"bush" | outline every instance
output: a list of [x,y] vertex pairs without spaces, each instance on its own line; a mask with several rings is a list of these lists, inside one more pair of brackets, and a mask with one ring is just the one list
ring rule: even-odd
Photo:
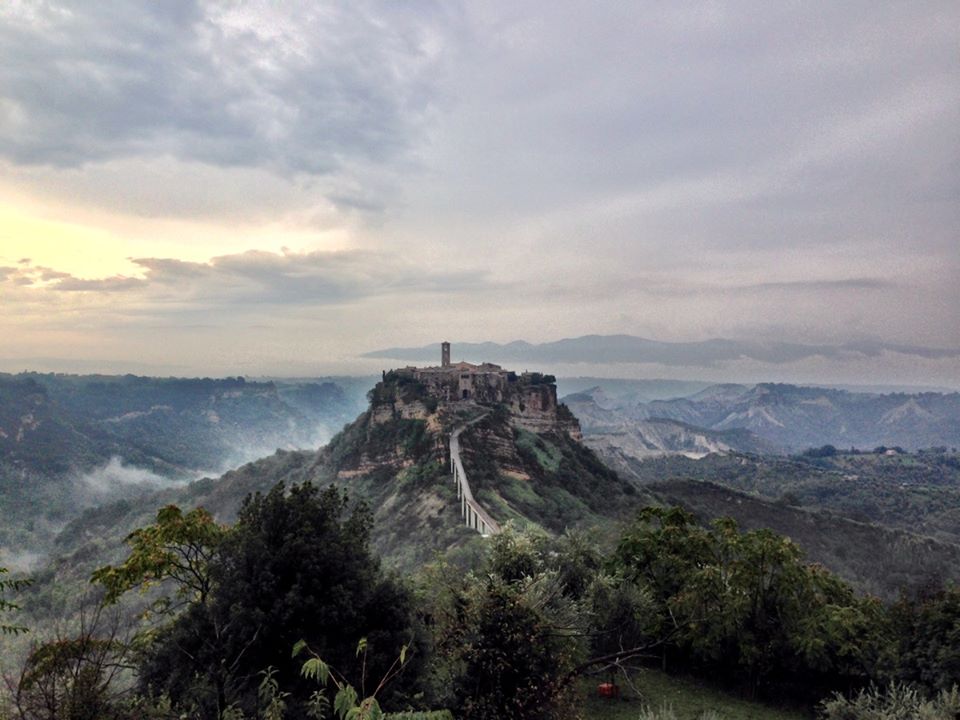
[[933,700],[927,700],[921,691],[914,687],[895,683],[882,690],[875,687],[860,692],[857,696],[848,699],[838,695],[820,704],[820,716],[825,720],[955,720],[960,714],[960,693],[955,685],[950,691],[941,691]]
[[[281,482],[267,493],[247,497],[235,527],[228,531],[208,566],[211,590],[202,601],[194,602],[170,625],[159,632],[146,651],[138,672],[141,690],[167,692],[181,712],[194,705],[204,717],[218,717],[231,705],[249,715],[256,711],[258,700],[258,672],[272,666],[291,694],[287,716],[293,720],[306,716],[302,702],[313,688],[298,676],[298,664],[290,655],[295,643],[302,638],[345,673],[361,664],[355,652],[357,637],[369,638],[369,653],[363,656],[363,671],[382,678],[398,647],[411,644],[412,601],[402,583],[384,576],[370,548],[371,512],[364,506],[351,506],[344,494],[333,486],[323,491],[308,482],[287,489]],[[405,680],[415,676],[419,656],[413,652],[412,666],[401,681],[391,687],[384,703],[408,708]]]
[[[657,710],[646,706],[641,709],[639,720],[679,720],[671,705],[661,705]],[[706,710],[699,715],[697,720],[719,720],[720,716],[714,710]]]

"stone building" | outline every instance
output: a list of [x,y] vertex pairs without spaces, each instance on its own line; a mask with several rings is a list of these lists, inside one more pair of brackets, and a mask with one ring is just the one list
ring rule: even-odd
[[414,378],[425,386],[432,396],[444,401],[471,400],[482,403],[498,403],[506,401],[508,386],[518,381],[519,377],[516,373],[504,370],[501,366],[486,362],[479,365],[467,362],[451,363],[450,358],[450,342],[442,342],[441,347],[441,362],[440,366],[417,367],[410,366],[393,371],[400,375]]
[[562,429],[579,440],[580,434],[579,425],[568,411],[561,413],[558,403],[554,377],[538,373],[518,373],[504,369],[499,365],[487,362],[476,364],[465,362],[451,363],[450,358],[450,343],[444,341],[441,345],[441,362],[439,366],[421,367],[410,366],[391,371],[399,376],[413,378],[423,385],[431,397],[443,402],[466,401],[492,405],[503,404],[508,406],[516,425],[538,432]]

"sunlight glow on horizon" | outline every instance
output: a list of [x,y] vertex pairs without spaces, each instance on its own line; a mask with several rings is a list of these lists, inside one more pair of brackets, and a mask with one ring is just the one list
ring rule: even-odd
[[22,259],[29,259],[31,265],[43,267],[84,279],[98,279],[112,276],[143,277],[143,268],[131,262],[131,258],[156,257],[204,263],[217,256],[255,250],[281,253],[290,250],[345,250],[353,244],[345,232],[338,230],[319,231],[288,227],[279,224],[243,227],[222,227],[209,223],[144,218],[110,217],[67,221],[41,208],[25,211],[7,203],[0,204],[0,265],[17,265]]

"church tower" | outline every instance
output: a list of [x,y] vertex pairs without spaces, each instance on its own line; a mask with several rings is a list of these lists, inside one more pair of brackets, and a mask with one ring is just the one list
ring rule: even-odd
[[450,343],[445,341],[441,343],[441,367],[446,368],[450,366]]

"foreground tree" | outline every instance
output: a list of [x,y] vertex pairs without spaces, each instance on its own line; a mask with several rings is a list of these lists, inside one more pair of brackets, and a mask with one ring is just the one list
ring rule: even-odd
[[[149,560],[155,556],[145,551],[145,561],[135,559],[136,548],[125,566],[98,571],[97,579],[120,591],[137,586],[140,566],[146,566],[149,578],[174,577],[189,601],[185,610],[157,633],[147,648],[138,673],[142,692],[166,692],[185,711],[207,718],[241,712],[251,717],[257,710],[263,671],[272,667],[272,679],[288,693],[286,718],[305,718],[311,684],[300,677],[298,661],[291,657],[291,649],[301,639],[336,667],[348,669],[358,662],[355,653],[357,638],[368,638],[367,666],[370,673],[385,673],[398,646],[413,645],[410,596],[398,582],[384,577],[370,549],[371,514],[363,504],[351,508],[346,496],[334,487],[321,491],[308,482],[286,489],[283,484],[246,499],[235,526],[208,545],[176,542],[160,560],[158,573]],[[396,701],[410,688],[400,679],[384,702]],[[137,537],[154,537],[152,530]]]
[[211,515],[203,508],[196,508],[184,514],[178,506],[170,505],[161,509],[154,524],[134,531],[125,540],[132,550],[125,562],[118,566],[108,565],[94,572],[92,580],[105,588],[105,603],[114,603],[125,593],[136,588],[146,591],[153,585],[164,583],[173,584],[173,595],[161,594],[154,608],[174,614],[188,603],[206,604],[213,584],[209,575],[211,564],[226,534],[226,529],[216,523]]
[[949,690],[960,682],[960,588],[950,587],[915,601],[902,601],[892,608],[893,620],[897,627],[899,640],[896,665],[893,675],[900,680],[920,684],[928,688],[938,690]]
[[576,682],[582,675],[626,661],[646,651],[647,646],[633,645],[633,628],[626,625],[612,633],[600,633],[610,642],[598,644],[596,631],[597,608],[603,608],[603,617],[622,619],[620,598],[601,569],[602,559],[594,543],[581,534],[570,534],[556,540],[541,534],[517,531],[509,527],[491,540],[486,559],[473,573],[461,574],[441,563],[422,577],[421,610],[435,643],[427,675],[434,705],[454,707],[456,716],[470,720],[542,718],[555,719],[577,716]]
[[657,613],[652,629],[663,642],[662,661],[689,670],[699,670],[741,685],[752,695],[765,689],[793,690],[801,696],[820,695],[831,689],[849,689],[875,677],[885,649],[890,643],[890,628],[883,608],[877,600],[856,597],[851,588],[821,568],[803,563],[799,548],[788,539],[767,530],[741,532],[734,521],[728,518],[716,520],[709,529],[696,525],[692,515],[679,508],[646,508],[622,537],[611,564],[622,577],[651,594]]
[[436,644],[432,671],[436,674],[435,685],[448,693],[435,702],[458,707],[457,716],[470,720],[566,717],[572,708],[564,678],[584,656],[583,634],[575,599],[565,595],[558,571],[546,564],[547,538],[522,534],[509,530],[491,539],[492,547],[483,567],[465,576],[452,573],[443,565],[427,578],[424,597]]

